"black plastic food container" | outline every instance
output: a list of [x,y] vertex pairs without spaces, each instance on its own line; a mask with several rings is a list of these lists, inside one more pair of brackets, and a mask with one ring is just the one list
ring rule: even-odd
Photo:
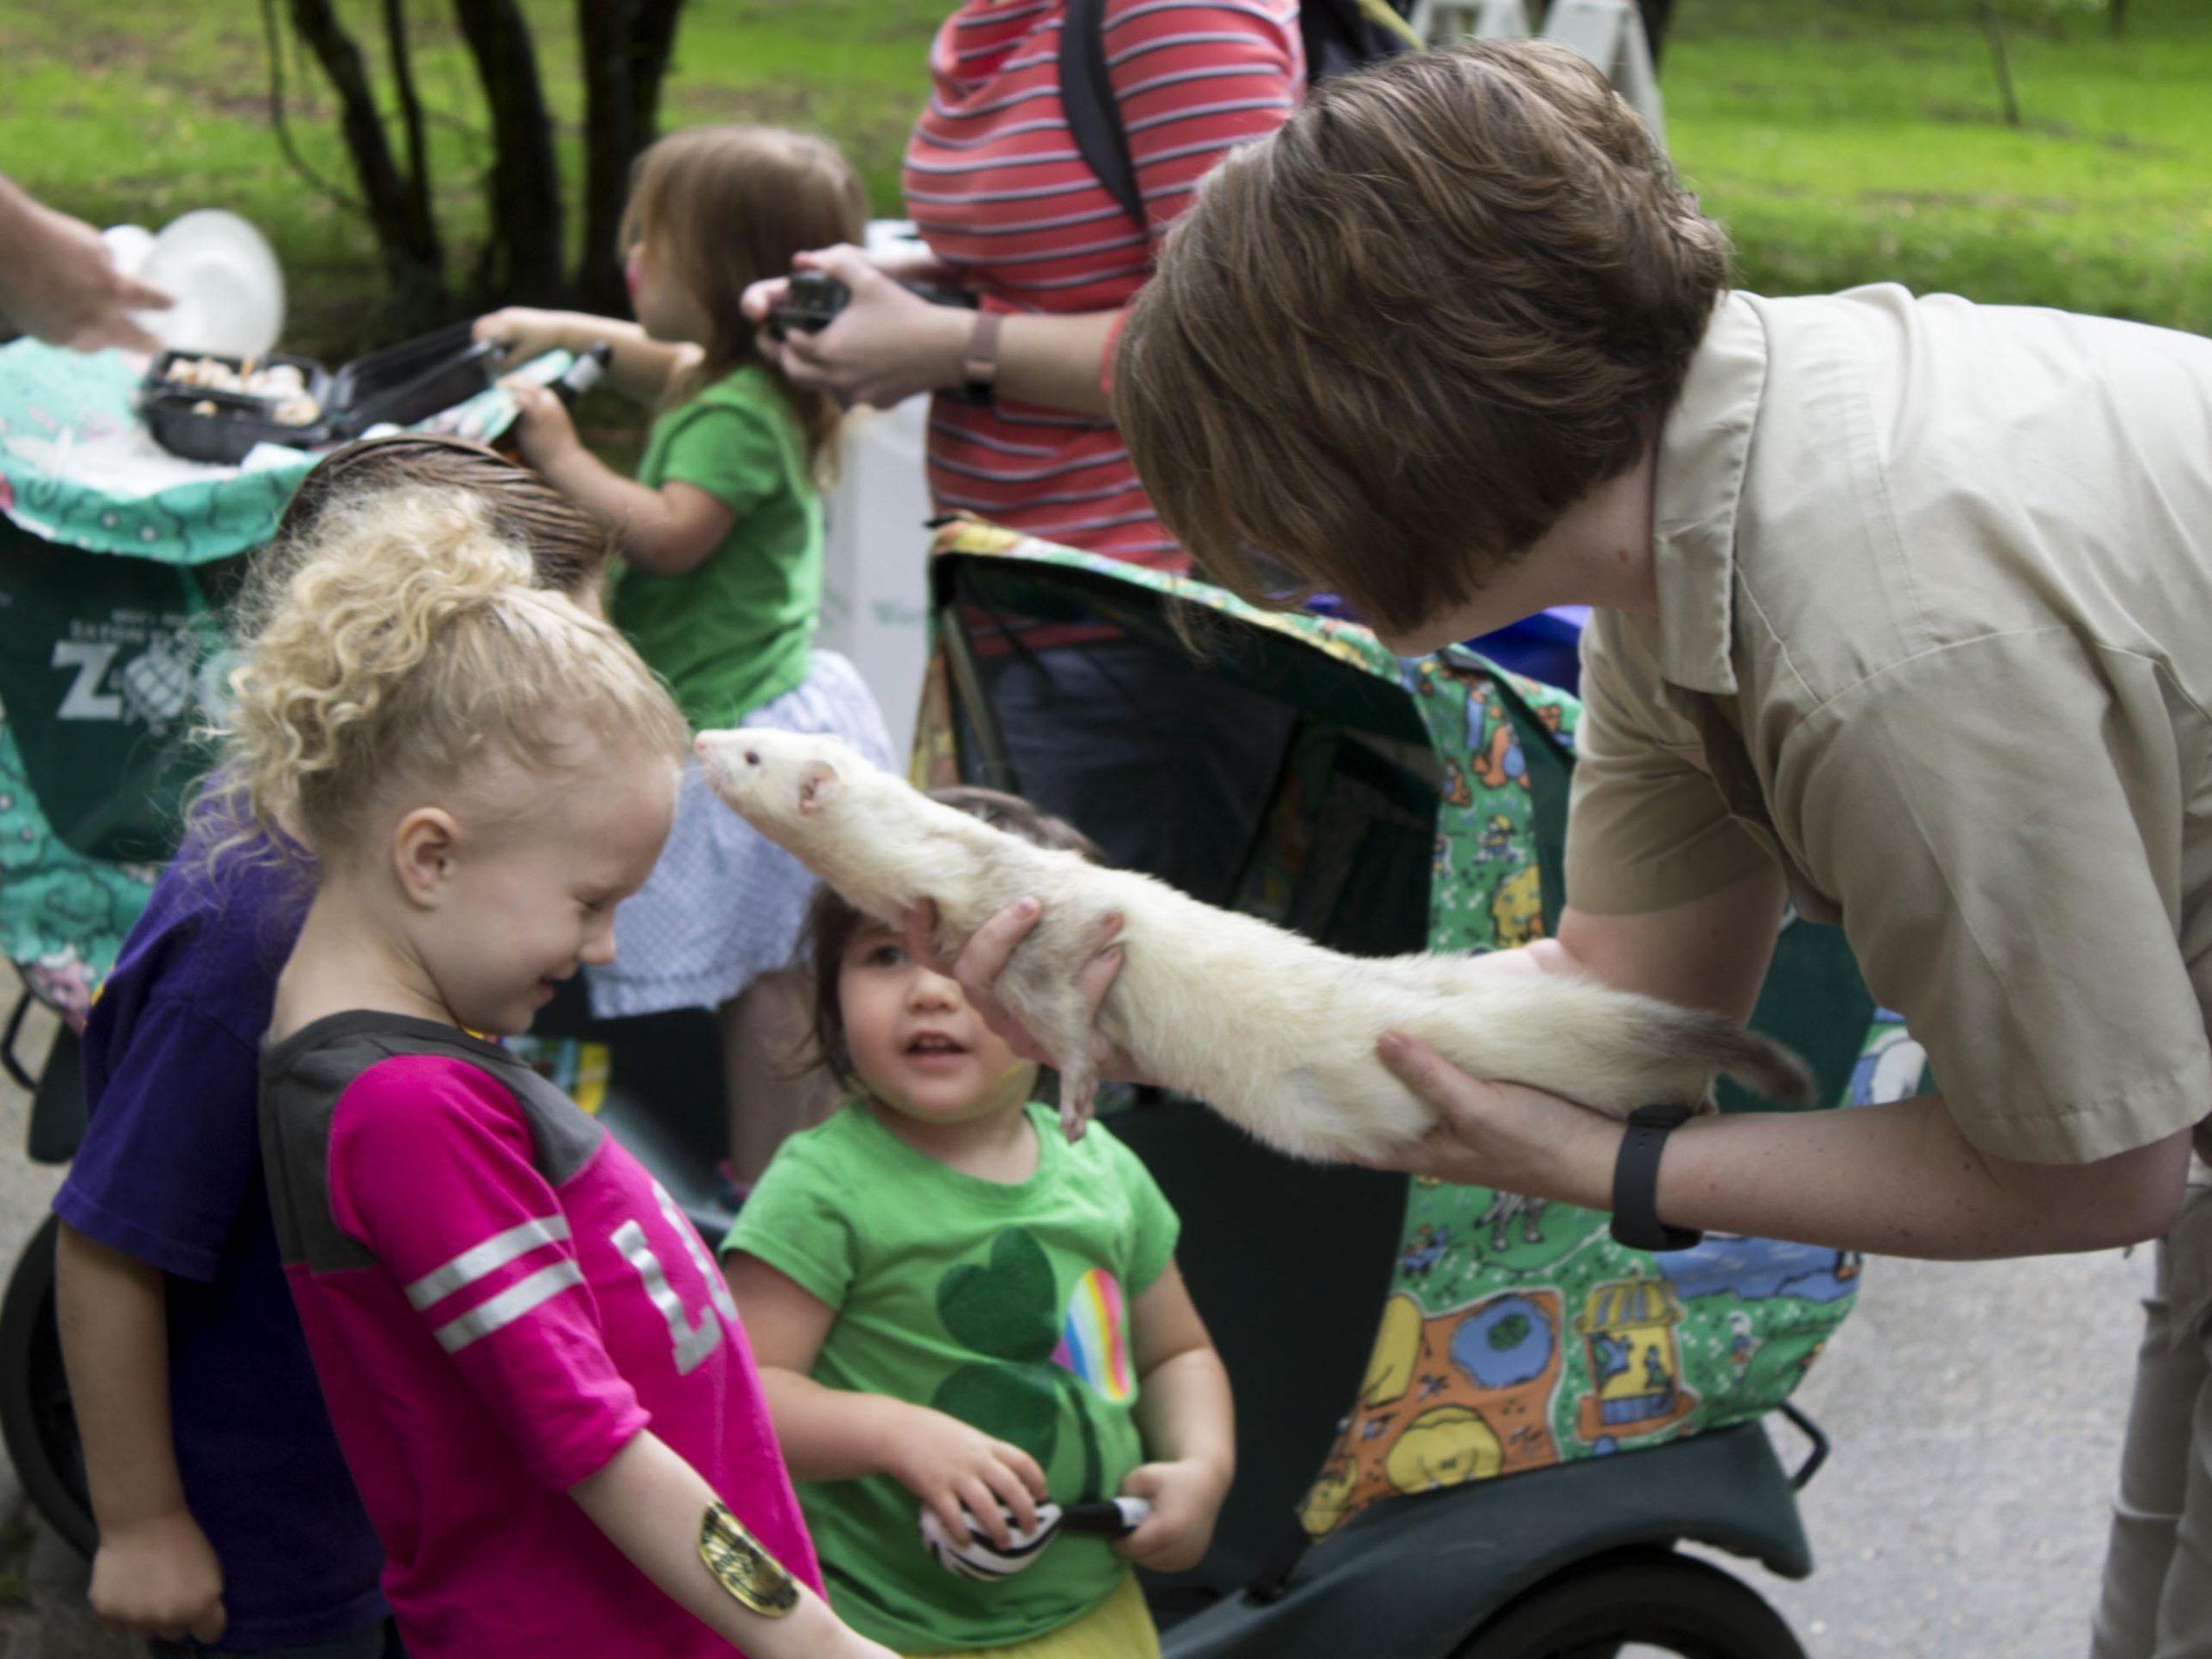
[[341,367],[333,378],[327,412],[332,439],[352,438],[378,423],[410,424],[457,404],[493,384],[497,346],[472,339],[470,322],[463,321],[355,359]]
[[469,323],[461,322],[348,362],[333,376],[315,360],[275,353],[253,360],[259,365],[289,364],[302,370],[308,395],[316,400],[322,412],[315,423],[289,425],[273,418],[283,399],[215,391],[168,381],[165,372],[175,360],[210,358],[239,368],[240,359],[217,353],[167,352],[154,362],[143,385],[139,409],[156,440],[174,454],[194,460],[235,466],[260,442],[308,448],[348,440],[380,423],[407,425],[459,404],[493,384],[497,347],[472,339]]
[[327,372],[314,360],[276,353],[251,360],[257,366],[289,365],[301,371],[306,396],[315,400],[324,413],[312,423],[288,424],[274,417],[286,398],[200,387],[168,379],[167,372],[178,360],[213,359],[242,370],[245,360],[217,353],[164,351],[150,366],[141,388],[140,412],[156,441],[170,452],[188,459],[234,466],[260,442],[303,447],[324,441],[332,385]]

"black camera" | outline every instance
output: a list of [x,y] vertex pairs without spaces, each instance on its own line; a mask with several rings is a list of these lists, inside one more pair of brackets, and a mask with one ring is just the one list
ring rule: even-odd
[[815,334],[830,324],[850,300],[850,289],[836,277],[818,270],[803,270],[791,275],[783,296],[771,306],[766,321],[766,331],[773,339],[785,340],[792,328]]
[[[794,273],[789,280],[784,296],[771,306],[764,326],[773,339],[785,340],[791,329],[817,333],[835,321],[851,298],[851,289],[837,277],[818,270],[804,270]],[[925,281],[901,279],[899,285],[931,304],[973,308],[978,302],[974,291]]]

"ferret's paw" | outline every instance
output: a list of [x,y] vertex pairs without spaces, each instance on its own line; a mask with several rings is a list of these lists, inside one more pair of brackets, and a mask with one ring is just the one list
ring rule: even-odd
[[1060,1073],[1060,1110],[1063,1130],[1071,1144],[1081,1138],[1093,1116],[1099,1078],[1096,1065],[1088,1046],[1089,1036],[1086,1032]]
[[1058,1123],[1066,1142],[1073,1145],[1084,1137],[1092,1116],[1092,1101],[1086,1099],[1079,1104],[1071,1099],[1065,1097],[1064,1089],[1064,1097],[1058,1108]]
[[1077,1014],[1078,1024],[1059,1050],[1062,1058],[1058,1066],[1061,1128],[1071,1144],[1080,1139],[1093,1115],[1099,1079],[1090,1031]]

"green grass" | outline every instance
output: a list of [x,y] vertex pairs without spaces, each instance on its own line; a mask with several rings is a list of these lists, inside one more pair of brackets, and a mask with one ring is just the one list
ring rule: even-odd
[[[1768,293],[1815,291],[1871,280],[2135,317],[2212,333],[2212,17],[2204,0],[2133,0],[2128,35],[2113,41],[2098,17],[2071,16],[2059,32],[2017,24],[2009,37],[2024,125],[2005,127],[1971,0],[1681,0],[1662,75],[1670,145],[1683,172],[1736,238],[1745,285]],[[225,205],[262,224],[281,251],[295,298],[290,343],[326,357],[360,349],[382,329],[374,245],[359,221],[306,186],[279,155],[268,125],[259,7],[245,0],[73,0],[0,15],[0,154],[10,173],[48,200],[96,223],[159,223],[192,206]],[[925,45],[950,0],[693,0],[664,102],[668,124],[747,118],[809,126],[840,138],[861,168],[879,211],[897,212],[898,157],[923,91]],[[442,217],[461,270],[482,230],[476,178],[487,161],[468,65],[435,1],[412,7]],[[568,0],[529,0],[569,179],[577,177],[575,47]],[[300,146],[315,169],[350,190],[350,175],[319,74],[304,65],[291,76],[290,103]],[[381,62],[377,4],[340,0],[365,50]]]
[[1965,0],[1914,6],[1680,0],[1683,22],[1663,63],[1669,143],[1681,169],[1736,239],[1745,284],[1770,293],[1818,291],[1878,279],[1988,301],[2045,304],[2212,331],[2212,22],[2203,0],[2136,0],[2125,37],[2112,39],[2100,17],[2073,16],[2057,33],[2015,26],[2007,35],[2023,125],[2003,124],[1986,43]]
[[[305,182],[279,152],[268,117],[268,67],[258,6],[251,0],[67,0],[64,5],[0,10],[0,159],[9,175],[54,205],[98,224],[135,222],[155,227],[193,207],[223,206],[255,220],[275,243],[286,270],[296,317],[288,344],[319,355],[342,355],[372,343],[381,290],[374,239],[359,219]],[[946,6],[939,0],[694,0],[664,92],[664,125],[745,119],[802,126],[835,136],[855,161],[880,213],[897,213],[899,158],[920,95],[927,44]],[[440,4],[411,7],[417,88],[429,111],[429,145],[452,270],[463,271],[483,233],[480,180],[490,160],[472,67]],[[570,235],[581,234],[573,194],[581,176],[581,106],[572,7],[566,0],[526,0],[571,200]],[[336,130],[336,103],[312,61],[289,61],[285,101],[296,143],[311,169],[350,196],[350,162]],[[385,86],[379,5],[340,0],[339,8]]]

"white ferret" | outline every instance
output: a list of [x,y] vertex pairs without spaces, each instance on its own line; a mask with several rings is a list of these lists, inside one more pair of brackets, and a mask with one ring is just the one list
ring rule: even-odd
[[1118,911],[1124,963],[1096,1016],[1098,1027],[1150,1080],[1205,1102],[1260,1140],[1296,1156],[1334,1160],[1376,1154],[1426,1133],[1435,1114],[1379,1061],[1374,1046],[1385,1029],[1406,1031],[1474,1077],[1527,1083],[1617,1116],[1648,1102],[1705,1105],[1714,1073],[1727,1071],[1777,1099],[1804,1098],[1808,1074],[1787,1050],[1720,1017],[1567,976],[1480,971],[1473,957],[1348,957],[1256,918],[1211,907],[1154,879],[1034,845],[925,796],[835,739],[755,728],[704,734],[698,741],[708,779],[729,805],[871,917],[893,925],[924,899],[936,902],[941,946],[950,953],[1002,907],[1027,895],[1041,902],[1040,919],[1011,957],[995,987],[1006,1007],[1062,1062],[1064,1128],[1077,1135],[1097,1082],[1077,974],[1091,955],[1104,917]]

